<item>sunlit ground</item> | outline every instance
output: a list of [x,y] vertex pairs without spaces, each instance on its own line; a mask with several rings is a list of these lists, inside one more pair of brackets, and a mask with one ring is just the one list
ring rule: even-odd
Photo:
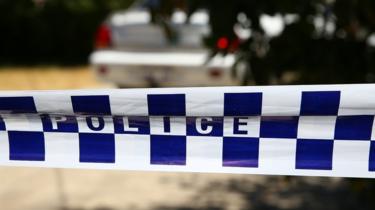
[[88,66],[76,67],[60,67],[47,66],[43,67],[0,67],[0,90],[32,90],[55,89],[69,89],[92,88],[108,88],[112,85],[100,83],[96,80],[94,76],[90,70]]

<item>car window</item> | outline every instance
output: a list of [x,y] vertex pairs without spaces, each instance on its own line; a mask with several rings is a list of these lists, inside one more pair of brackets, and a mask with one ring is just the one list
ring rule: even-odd
[[202,48],[202,38],[209,33],[208,20],[207,12],[203,11],[199,11],[194,13],[190,16],[189,21],[186,21],[186,14],[181,11],[175,11],[172,16],[169,26],[176,34],[176,39],[174,43],[170,43],[167,38],[163,29],[159,24],[151,23],[150,16],[148,12],[144,10],[138,10],[134,11],[131,11],[120,14],[113,15],[111,20],[114,42],[114,47],[126,48],[126,47],[138,49],[159,48],[171,47],[176,48]]

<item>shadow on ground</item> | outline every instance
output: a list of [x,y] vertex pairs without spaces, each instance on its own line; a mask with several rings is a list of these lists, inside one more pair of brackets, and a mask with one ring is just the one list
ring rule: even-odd
[[[241,176],[232,178],[228,180],[215,180],[203,183],[199,181],[199,175],[192,175],[185,179],[173,179],[167,181],[177,183],[181,189],[196,189],[195,193],[190,197],[186,203],[175,205],[159,205],[153,206],[148,209],[155,210],[241,210],[274,210],[274,209],[303,210],[322,209],[337,210],[362,209],[360,210],[374,209],[375,203],[375,181],[368,179],[355,179],[312,177],[294,177],[272,176]],[[91,210],[119,210],[104,206],[97,206]],[[84,208],[61,208],[61,210],[89,210]],[[128,207],[124,209],[134,210],[139,208],[133,207]],[[175,198],[171,197],[168,199],[172,200]]]
[[[258,209],[262,210],[281,209],[301,210],[318,209],[343,210],[348,209],[374,209],[375,182],[373,180],[359,179],[326,178],[308,177],[284,177],[270,176],[260,181],[253,181],[246,178],[240,179],[232,179],[226,182],[210,182],[199,190],[189,203],[179,206],[158,206],[154,210],[201,210],[205,209],[210,210],[233,209]],[[232,199],[235,198],[239,199],[234,204]]]

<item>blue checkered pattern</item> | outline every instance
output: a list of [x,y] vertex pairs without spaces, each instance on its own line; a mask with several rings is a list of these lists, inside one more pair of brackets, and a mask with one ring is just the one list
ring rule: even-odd
[[[40,109],[47,101],[40,101],[40,97],[26,96],[0,97],[0,132],[7,133],[9,152],[8,161],[41,162],[51,160],[61,161],[67,155],[75,158],[76,164],[113,164],[124,163],[135,164],[139,161],[146,161],[151,166],[170,166],[183,167],[201,163],[207,159],[211,166],[227,169],[264,169],[265,173],[273,167],[280,168],[289,164],[294,171],[332,171],[346,161],[360,164],[365,164],[367,172],[375,171],[375,145],[373,135],[374,113],[354,114],[342,114],[346,109],[345,104],[346,98],[342,99],[342,90],[298,90],[294,97],[280,98],[281,104],[293,100],[293,104],[300,104],[289,112],[286,106],[278,108],[278,104],[270,104],[269,93],[261,91],[241,91],[237,92],[223,91],[217,94],[217,104],[206,104],[204,96],[200,99],[189,93],[179,92],[175,94],[157,93],[145,93],[137,103],[132,102],[133,98],[114,98],[112,94],[71,95],[65,100],[72,105],[67,107],[71,112],[52,114]],[[131,114],[131,110],[145,110],[145,116],[138,115],[132,116],[120,113],[131,103],[136,104],[125,111]],[[201,106],[207,105],[207,115],[194,114],[194,106],[201,100]],[[349,145],[362,145],[358,151]],[[350,149],[346,160],[344,152],[346,148]],[[64,149],[65,145],[70,145],[76,149]],[[61,157],[52,152],[61,152]],[[275,112],[269,111],[273,105]],[[336,157],[341,159],[336,165]],[[53,140],[57,135],[60,141]],[[17,123],[22,120],[27,124]],[[283,113],[276,110],[287,110]]]

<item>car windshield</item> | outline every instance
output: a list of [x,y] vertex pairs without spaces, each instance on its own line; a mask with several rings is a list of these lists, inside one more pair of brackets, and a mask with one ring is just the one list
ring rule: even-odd
[[162,12],[156,12],[151,8],[145,4],[137,4],[127,11],[115,13],[110,20],[114,34],[114,48],[131,48],[134,50],[144,50],[160,49],[167,50],[172,48],[175,49],[203,49],[202,38],[209,34],[208,19],[208,14],[206,10],[199,10],[195,11],[190,14],[181,9],[172,10],[168,15]]

